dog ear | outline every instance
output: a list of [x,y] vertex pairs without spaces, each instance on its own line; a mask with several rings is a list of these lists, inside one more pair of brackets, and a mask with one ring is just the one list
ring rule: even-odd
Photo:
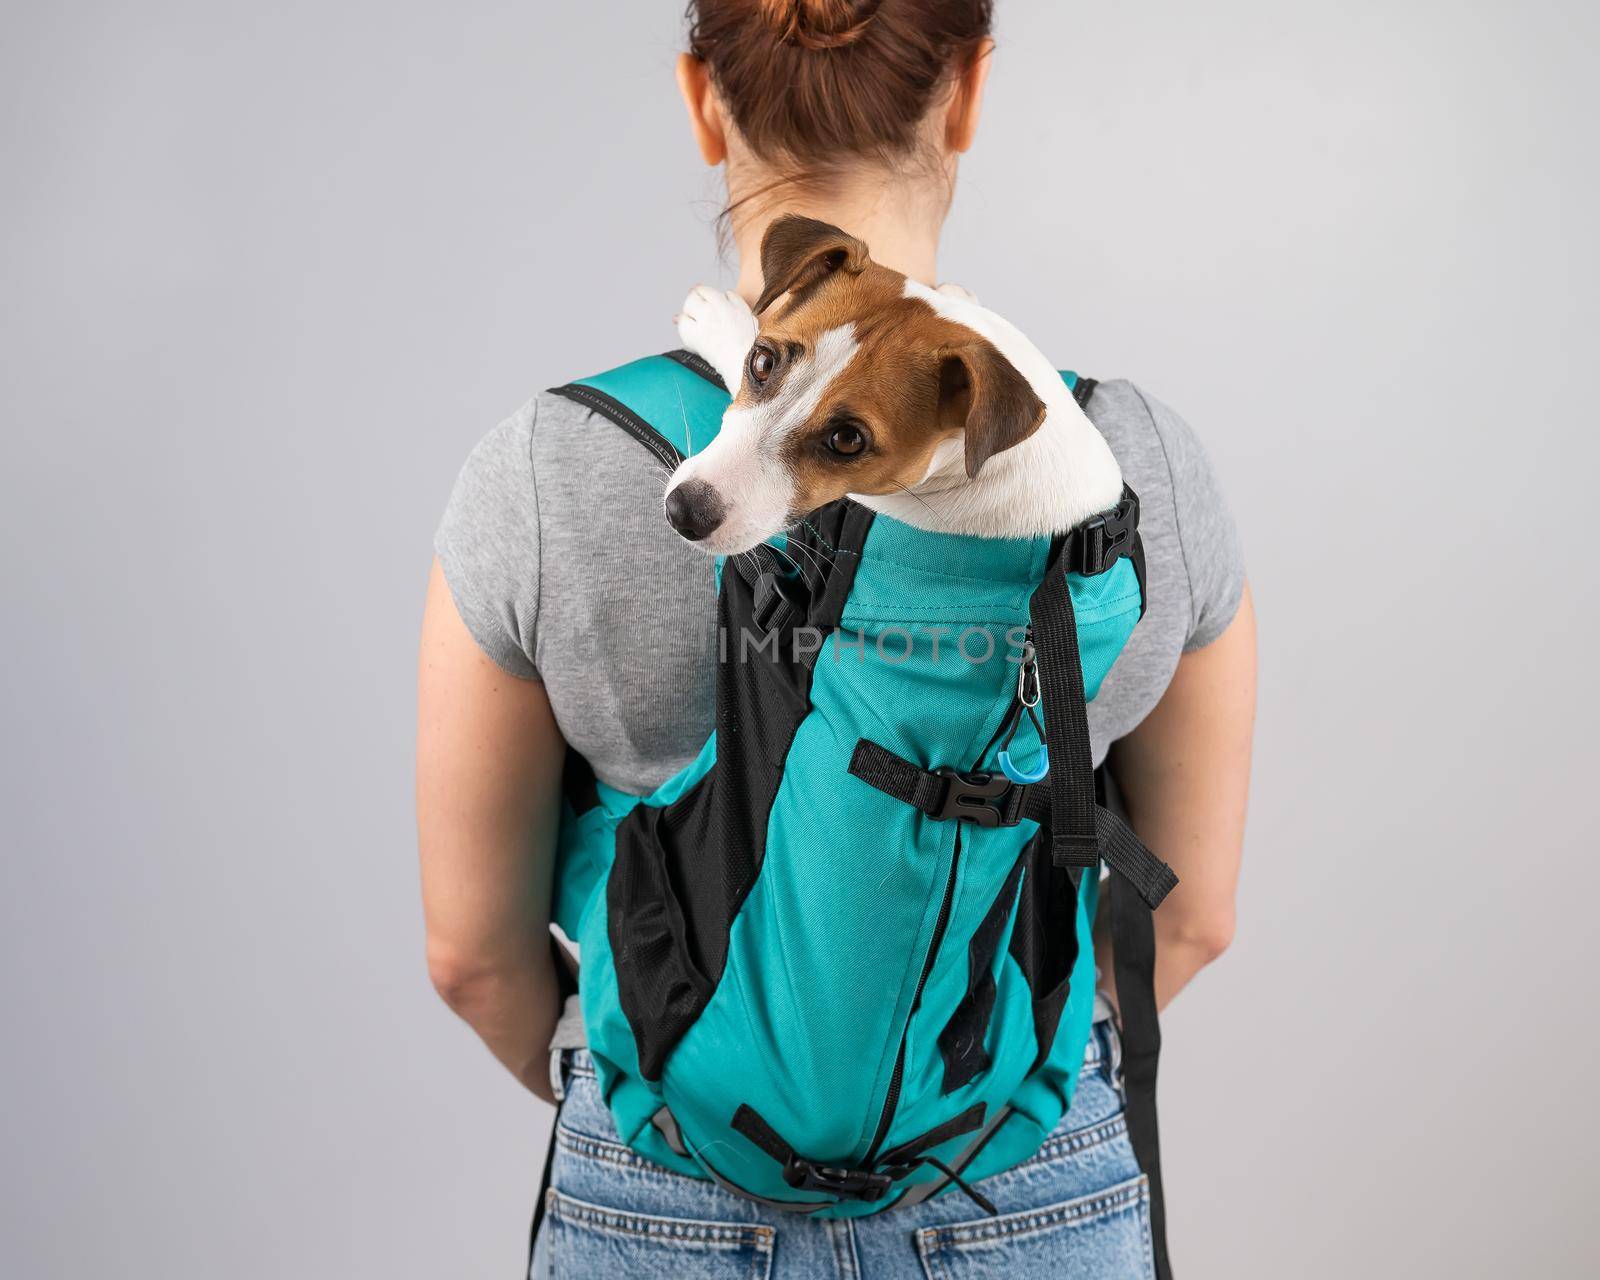
[[939,393],[940,420],[965,431],[965,473],[973,479],[987,459],[1018,444],[1039,428],[1046,414],[1046,407],[1024,376],[988,340],[981,339],[946,352],[940,366]]
[[859,239],[828,223],[789,213],[771,223],[763,236],[761,251],[763,288],[753,311],[759,316],[780,294],[800,290],[839,269],[858,274],[869,262],[867,246]]

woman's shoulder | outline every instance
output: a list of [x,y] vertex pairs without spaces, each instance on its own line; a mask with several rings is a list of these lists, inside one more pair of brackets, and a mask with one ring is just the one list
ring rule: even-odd
[[571,486],[591,486],[609,474],[649,470],[650,456],[627,434],[586,405],[551,390],[537,393],[483,435],[466,456],[448,509],[446,523],[476,529],[493,526],[521,535],[537,537],[542,492]]
[[570,614],[608,583],[658,580],[682,569],[681,559],[697,565],[699,553],[670,537],[659,506],[665,478],[661,462],[628,433],[587,406],[549,390],[535,395],[478,439],[461,468],[434,537],[435,550],[459,612],[484,651],[511,675],[539,678],[551,657],[541,649],[543,603],[560,598]]
[[1237,610],[1244,582],[1243,556],[1234,524],[1215,471],[1196,431],[1175,411],[1134,381],[1118,379],[1100,382],[1089,402],[1088,414],[1110,444],[1128,483],[1140,498],[1141,526],[1148,561],[1159,562],[1155,577],[1166,591],[1181,584],[1188,601],[1182,639],[1183,650],[1199,649],[1219,636]]
[[531,464],[531,440],[538,413],[537,400],[530,400],[483,435],[469,452],[457,476],[434,536],[434,550],[458,612],[483,651],[510,675],[526,679],[537,678],[533,638],[537,615],[540,546],[537,492]]
[[1143,495],[1137,480],[1144,480],[1146,488],[1165,489],[1183,481],[1194,468],[1203,464],[1204,454],[1196,432],[1183,417],[1136,382],[1128,379],[1113,379],[1098,383],[1088,403],[1087,414],[1110,444],[1132,487]]
[[514,412],[497,423],[477,441],[467,458],[466,467],[484,475],[519,484],[528,483],[533,471],[561,466],[577,450],[615,451],[626,457],[630,451],[615,447],[629,438],[590,407],[552,389],[535,393]]

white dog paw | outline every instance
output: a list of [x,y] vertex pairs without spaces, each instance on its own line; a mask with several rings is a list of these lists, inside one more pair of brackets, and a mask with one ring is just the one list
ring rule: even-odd
[[701,283],[690,292],[675,320],[679,337],[685,347],[710,363],[731,387],[737,386],[737,372],[730,378],[730,371],[741,371],[745,357],[758,333],[758,323],[746,302],[734,291],[722,291]]
[[952,282],[940,283],[936,288],[936,292],[942,295],[967,301],[977,305],[977,296],[961,285]]

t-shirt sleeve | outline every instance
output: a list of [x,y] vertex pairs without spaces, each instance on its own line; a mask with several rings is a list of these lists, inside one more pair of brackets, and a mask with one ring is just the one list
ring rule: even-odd
[[540,594],[540,541],[539,516],[531,453],[537,406],[533,401],[488,433],[473,450],[459,474],[435,536],[435,551],[460,616],[484,653],[509,674],[522,679],[538,679],[535,644]]
[[1183,651],[1188,652],[1205,647],[1219,637],[1233,619],[1241,601],[1245,575],[1239,536],[1210,463],[1193,429],[1174,411],[1141,390],[1170,469],[1178,537],[1190,588],[1191,616]]

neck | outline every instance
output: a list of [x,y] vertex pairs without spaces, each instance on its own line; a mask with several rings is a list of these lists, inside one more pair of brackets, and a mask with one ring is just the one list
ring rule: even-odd
[[[771,200],[754,195],[733,216],[733,239],[738,262],[737,293],[752,305],[762,292],[760,245],[767,226],[780,215],[796,213],[831,223],[866,242],[873,260],[929,286],[937,282],[936,257],[944,205],[913,182],[880,175],[880,181],[867,182],[858,177],[832,190],[798,193],[780,190]],[[758,192],[771,180],[751,175],[739,182],[729,173],[730,201],[738,206],[745,192]]]

